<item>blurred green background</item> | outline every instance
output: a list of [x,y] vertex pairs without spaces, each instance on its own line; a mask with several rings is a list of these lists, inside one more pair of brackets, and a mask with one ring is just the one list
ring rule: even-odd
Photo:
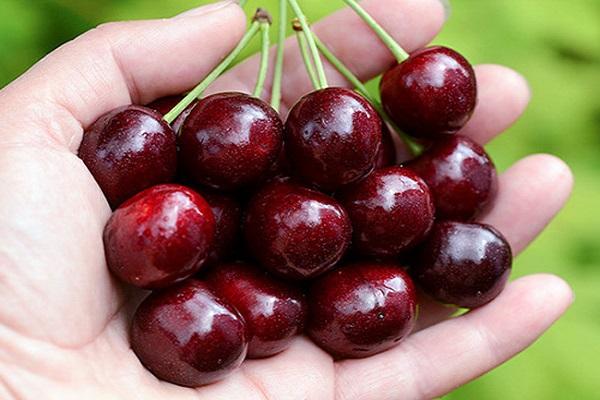
[[[533,93],[531,105],[521,120],[488,147],[501,171],[526,154],[541,152],[552,153],[565,159],[575,172],[576,185],[573,197],[565,209],[537,241],[515,260],[514,276],[546,271],[558,274],[568,280],[575,290],[577,297],[572,309],[541,339],[524,353],[492,372],[448,395],[446,399],[600,399],[600,211],[600,39],[600,0],[453,0],[450,20],[435,42],[459,49],[472,63],[501,63],[520,71],[530,82]],[[170,16],[205,1],[175,0],[78,0],[0,0],[0,88],[25,71],[33,63],[61,43],[104,21]],[[315,20],[342,6],[342,1],[303,0],[308,17]],[[250,11],[260,4],[276,13],[276,0],[251,0],[247,7]]]

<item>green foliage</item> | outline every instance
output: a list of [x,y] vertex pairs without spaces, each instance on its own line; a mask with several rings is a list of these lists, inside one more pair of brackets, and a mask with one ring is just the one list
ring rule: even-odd
[[[549,152],[564,158],[574,170],[577,182],[573,197],[568,206],[542,236],[519,257],[514,266],[514,276],[540,272],[554,272],[566,278],[575,289],[577,297],[573,309],[528,351],[491,373],[447,396],[448,399],[476,398],[491,399],[519,398],[526,399],[578,399],[600,397],[600,368],[597,362],[600,358],[600,214],[597,210],[600,199],[600,5],[599,0],[557,1],[531,0],[454,0],[451,18],[436,42],[455,47],[475,63],[498,63],[510,66],[521,72],[530,82],[533,94],[531,105],[521,120],[488,147],[500,169],[504,169],[520,158],[530,153]],[[29,2],[21,0],[2,0],[0,31],[0,86],[4,86],[49,51],[80,33],[104,21],[170,16],[206,1],[174,0],[163,2],[148,0],[49,0]],[[303,0],[303,5],[310,19],[317,19],[342,6],[342,1]],[[246,7],[251,10],[260,5],[276,13],[277,0],[251,0]],[[244,56],[257,49],[256,43]]]

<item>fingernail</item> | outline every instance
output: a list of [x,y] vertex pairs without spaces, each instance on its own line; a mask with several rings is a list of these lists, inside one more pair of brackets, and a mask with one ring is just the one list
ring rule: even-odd
[[198,7],[188,10],[177,15],[173,18],[183,18],[193,16],[197,16],[207,14],[229,6],[233,4],[238,4],[238,0],[224,0],[218,2]]
[[450,0],[439,0],[441,3],[444,9],[445,17],[446,20],[450,17],[451,13],[451,7]]

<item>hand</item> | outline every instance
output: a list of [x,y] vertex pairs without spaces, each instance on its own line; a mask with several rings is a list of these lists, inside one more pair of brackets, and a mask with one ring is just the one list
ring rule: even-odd
[[[366,359],[336,362],[305,338],[298,338],[290,349],[271,359],[245,362],[240,370],[219,383],[194,390],[159,381],[142,366],[129,347],[128,332],[129,321],[136,299],[112,279],[103,260],[102,231],[111,210],[93,178],[76,154],[85,127],[111,108],[130,103],[143,104],[161,96],[183,92],[200,80],[236,43],[244,32],[244,14],[232,1],[197,9],[172,19],[104,24],[54,51],[0,93],[0,108],[3,112],[0,128],[0,359],[0,399],[277,399],[393,399],[437,397],[497,366],[530,345],[563,313],[573,299],[569,287],[557,277],[539,274],[515,280],[492,303],[458,318],[448,318],[455,310],[424,300],[418,330],[394,349]],[[565,163],[549,155],[534,155],[519,161],[500,176],[498,199],[482,219],[502,230],[517,254],[534,239],[565,203],[573,181]],[[529,99],[527,84],[514,72],[501,66],[483,65],[476,68],[479,87],[479,105],[463,133],[484,144],[517,120]],[[393,62],[391,55],[368,28],[350,10],[343,10],[314,25],[321,38],[365,81],[380,73]],[[443,23],[443,7],[435,0],[365,0],[364,7],[410,51],[422,46],[432,39]],[[289,41],[286,55],[283,98],[284,108],[311,89],[293,40]],[[211,90],[233,89],[250,91],[257,66],[255,57],[223,76]],[[331,85],[346,85],[331,67],[327,69]]]

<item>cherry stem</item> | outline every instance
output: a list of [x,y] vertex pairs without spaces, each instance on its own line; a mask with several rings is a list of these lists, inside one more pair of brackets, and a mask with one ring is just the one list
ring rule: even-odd
[[377,34],[380,39],[389,49],[399,63],[407,59],[409,55],[387,32],[362,8],[356,0],[344,0],[345,3],[356,12],[371,29]]
[[320,89],[320,84],[315,69],[308,51],[308,46],[306,36],[303,31],[297,18],[292,21],[292,26],[295,32],[295,33],[302,58],[304,62],[307,73],[312,84],[315,89]]
[[319,50],[332,66],[334,66],[346,80],[352,84],[357,91],[370,102],[381,117],[400,137],[412,155],[418,155],[422,150],[421,146],[404,133],[400,129],[391,119],[383,108],[381,103],[376,97],[372,95],[368,89],[348,67],[327,48],[325,44],[319,39],[317,35],[313,35],[316,44]]
[[287,5],[287,0],[279,0],[279,20],[278,29],[277,48],[274,69],[271,96],[271,106],[278,111],[281,103],[281,86],[283,71],[284,52],[286,35]]
[[242,9],[244,7],[247,2],[247,0],[239,0],[239,5]]
[[264,87],[269,65],[269,54],[270,40],[269,33],[271,22],[271,17],[267,11],[259,8],[257,10],[255,18],[259,21],[261,36],[261,54],[259,68],[257,79],[253,93],[254,97],[260,98]]
[[328,86],[325,72],[320,55],[314,40],[312,32],[308,24],[306,17],[303,12],[298,3],[297,0],[288,0],[290,5],[299,21],[301,27],[305,35],[312,58],[315,65],[318,78],[319,85],[318,89],[326,88]]
[[254,19],[250,27],[237,45],[222,62],[218,65],[195,87],[178,103],[166,114],[165,114],[163,118],[167,123],[171,124],[180,114],[184,110],[197,98],[199,98],[209,85],[215,81],[227,68],[245,47],[259,30],[260,21]]

